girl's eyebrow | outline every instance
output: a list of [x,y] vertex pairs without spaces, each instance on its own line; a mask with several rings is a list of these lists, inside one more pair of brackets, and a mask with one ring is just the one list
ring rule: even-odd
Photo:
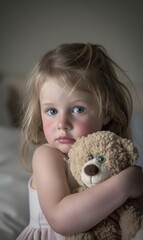
[[72,104],[79,102],[80,103],[84,103],[88,102],[84,99],[79,99],[71,101]]
[[40,104],[42,105],[41,106],[47,107],[55,104],[52,102],[44,102]]
[[85,96],[85,97],[74,99],[70,102],[74,102],[72,103],[76,102],[81,102],[85,103],[92,100],[92,97],[90,96]]

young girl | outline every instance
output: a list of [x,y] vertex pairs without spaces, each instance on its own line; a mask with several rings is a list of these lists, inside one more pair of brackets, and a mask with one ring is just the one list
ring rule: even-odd
[[47,53],[35,67],[27,86],[26,107],[23,123],[23,155],[26,160],[26,153],[30,145],[34,143],[36,147],[33,157],[32,164],[32,176],[29,182],[30,216],[30,223],[17,239],[20,240],[43,240],[64,239],[64,236],[85,231],[92,227],[109,215],[117,208],[128,198],[137,198],[143,193],[143,175],[140,167],[130,167],[117,175],[96,186],[79,193],[71,194],[69,189],[77,184],[70,173],[67,162],[67,155],[72,145],[78,137],[85,136],[99,130],[110,130],[123,137],[130,137],[129,129],[132,107],[132,103],[130,94],[125,86],[117,77],[115,70],[117,66],[106,53],[102,46],[90,44],[76,43],[74,44],[64,44],[53,50]]

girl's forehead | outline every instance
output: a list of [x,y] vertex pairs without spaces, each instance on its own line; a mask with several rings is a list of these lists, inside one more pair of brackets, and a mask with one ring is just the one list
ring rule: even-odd
[[40,92],[44,91],[45,90],[47,91],[60,90],[72,92],[77,92],[81,91],[82,92],[86,92],[91,93],[91,91],[89,89],[88,85],[80,81],[74,81],[72,84],[71,81],[67,81],[64,79],[63,78],[61,79],[50,78],[41,85]]
[[50,89],[50,90],[54,88],[64,88],[68,86],[69,87],[67,83],[63,80],[59,79],[60,80],[52,78],[48,78],[48,80],[44,82],[41,86],[41,89],[48,89],[46,90]]
[[79,96],[84,98],[85,95],[90,95],[92,94],[88,91],[83,89],[76,86],[76,83],[75,86],[71,86],[67,83],[62,81],[59,82],[55,80],[51,79],[43,83],[40,90],[40,98],[41,100],[45,98],[50,98],[48,99],[54,100],[62,97],[63,98],[66,100],[67,98],[72,97],[77,97]]
[[69,86],[65,83],[61,82],[59,84],[59,82],[52,79],[51,80],[44,82],[41,87],[40,91],[40,95],[46,94],[50,94],[54,95],[55,93],[57,94],[59,93],[71,91],[71,87]]

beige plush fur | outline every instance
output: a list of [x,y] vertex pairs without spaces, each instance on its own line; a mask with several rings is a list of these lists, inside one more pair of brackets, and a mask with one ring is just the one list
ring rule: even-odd
[[[118,173],[127,167],[135,164],[138,158],[138,152],[132,141],[118,136],[110,131],[99,131],[95,133],[90,134],[86,137],[82,137],[78,139],[71,149],[69,153],[69,161],[70,167],[72,174],[79,184],[81,186],[77,189],[72,189],[72,192],[83,191],[85,188],[94,186],[99,183],[104,181],[108,178]],[[120,217],[119,225],[121,229],[122,237],[118,237],[117,230],[108,218],[107,218],[88,231],[84,233],[82,233],[67,237],[66,239],[71,240],[91,240],[95,239],[100,240],[119,240],[117,239],[127,240],[136,239],[135,236],[143,226],[143,211],[135,200],[129,200],[120,207],[117,211]]]

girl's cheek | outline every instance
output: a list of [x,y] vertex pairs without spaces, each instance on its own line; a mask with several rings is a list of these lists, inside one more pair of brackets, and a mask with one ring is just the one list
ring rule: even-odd
[[101,130],[102,126],[100,122],[98,121],[94,121],[96,120],[92,121],[88,120],[89,121],[81,121],[78,123],[76,125],[77,134],[79,137],[83,135],[85,136],[91,133]]
[[76,124],[77,135],[80,137],[80,136],[89,134],[92,130],[92,129],[89,122],[88,123],[86,122],[80,122]]
[[43,129],[45,136],[49,135],[52,131],[52,123],[48,122],[50,123],[44,123],[43,121]]

